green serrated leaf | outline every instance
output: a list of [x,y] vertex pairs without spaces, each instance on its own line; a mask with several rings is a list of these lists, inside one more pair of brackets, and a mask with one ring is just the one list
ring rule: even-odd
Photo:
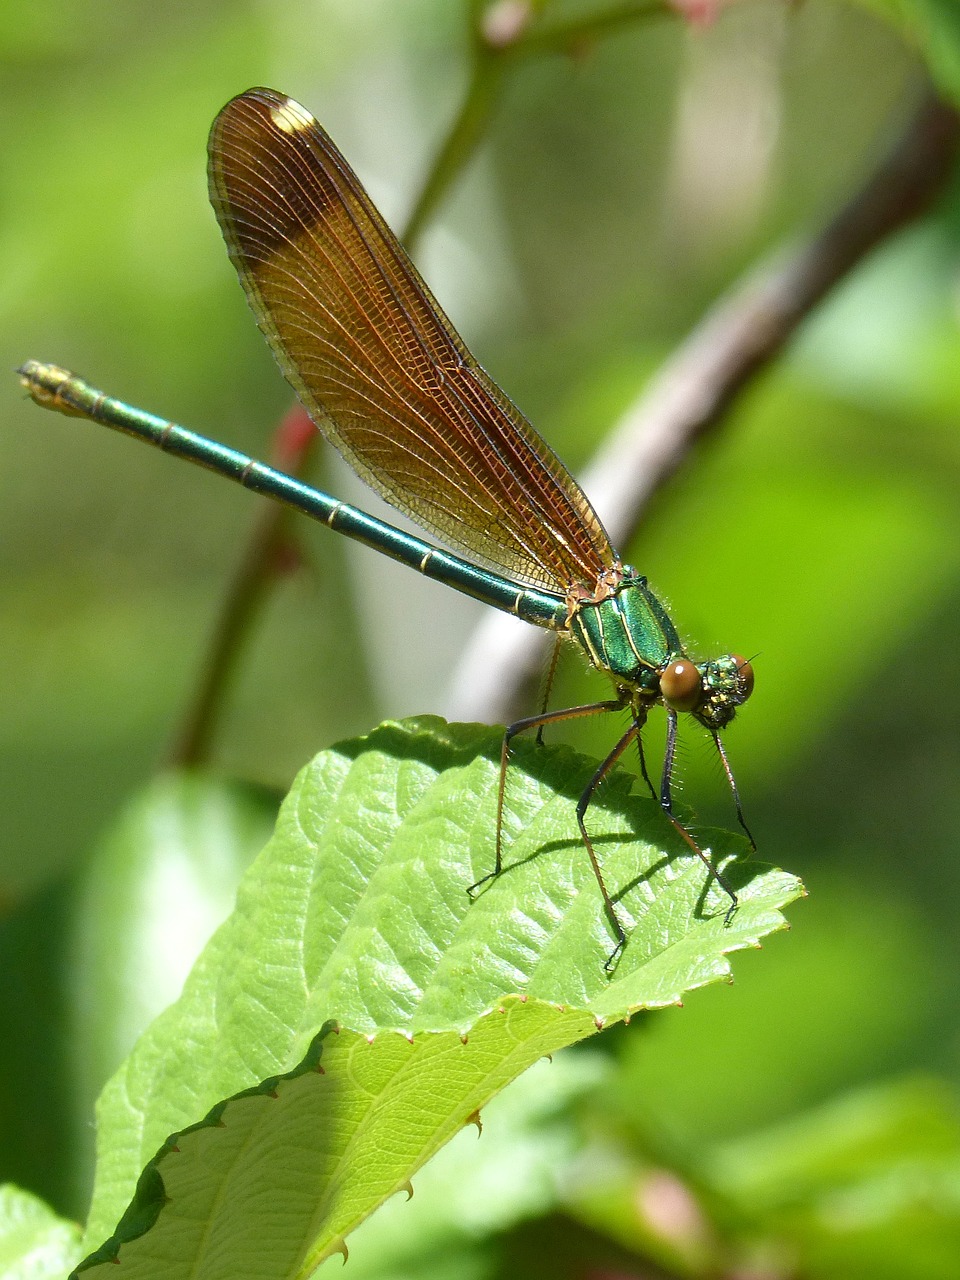
[[136,1194],[115,1235],[78,1269],[87,1276],[111,1267],[119,1257],[128,1275],[159,1277],[237,1275],[254,1278],[307,1277],[327,1257],[342,1250],[346,1235],[391,1195],[404,1188],[418,1168],[477,1115],[496,1093],[538,1059],[595,1031],[595,1021],[583,1010],[562,1012],[543,1002],[508,996],[497,1010],[480,1019],[467,1037],[454,1032],[366,1036],[329,1026],[319,1034],[302,1065],[216,1106],[201,1123],[172,1136],[142,1174]]
[[582,1102],[609,1082],[613,1064],[605,1053],[581,1051],[540,1060],[483,1109],[482,1136],[472,1125],[465,1128],[416,1175],[414,1198],[399,1194],[388,1201],[349,1238],[351,1280],[419,1276],[456,1260],[465,1267],[467,1254],[478,1245],[483,1249],[490,1236],[556,1210],[565,1202],[567,1186],[583,1177],[576,1163],[583,1159],[585,1135],[577,1117]]
[[[198,1202],[204,1249],[215,1236],[234,1273],[254,1274],[236,1242],[255,1219],[236,1188],[253,1188],[264,1213],[275,1202],[280,1225],[265,1275],[306,1274],[345,1234],[391,1194],[489,1098],[538,1058],[638,1009],[676,1002],[684,991],[730,973],[727,954],[784,925],[779,908],[803,891],[793,876],[729,859],[744,842],[722,833],[700,833],[738,887],[742,905],[726,927],[726,901],[653,801],[632,795],[629,775],[619,775],[590,812],[591,831],[632,936],[612,980],[602,968],[614,941],[577,829],[573,809],[596,764],[562,748],[521,750],[509,777],[504,874],[472,904],[465,890],[493,864],[500,733],[425,718],[391,725],[320,755],[301,773],[282,809],[274,837],[243,880],[234,914],[209,943],[177,1003],[156,1021],[101,1098],[98,1178],[88,1237],[93,1244],[109,1234],[147,1166],[123,1233],[123,1262],[151,1275],[162,1237],[164,1277],[190,1273],[197,1260],[190,1233],[173,1210],[167,1135],[185,1132],[210,1113],[190,1141]],[[312,1122],[289,1122],[262,1082],[283,1075],[279,1093],[315,1109]],[[275,1179],[291,1160],[309,1194],[292,1198]],[[235,1152],[223,1126],[226,1104],[232,1131],[242,1115],[252,1128]],[[308,1047],[331,1017],[341,1026],[315,1041],[325,1074],[313,1071]],[[253,1092],[257,1100],[220,1101]]]
[[76,1224],[60,1218],[40,1199],[10,1184],[0,1186],[0,1274],[7,1280],[43,1280],[47,1277],[62,1277],[67,1270],[75,1265],[80,1254],[80,1229]]

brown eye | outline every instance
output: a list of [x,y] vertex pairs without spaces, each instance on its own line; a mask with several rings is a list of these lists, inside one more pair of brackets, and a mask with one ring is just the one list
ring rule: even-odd
[[674,710],[686,712],[691,711],[702,701],[702,684],[701,673],[694,663],[686,659],[680,659],[669,664],[660,675],[660,690],[664,699]]
[[737,668],[741,702],[747,700],[753,691],[755,679],[753,667],[749,661],[740,655],[731,655]]

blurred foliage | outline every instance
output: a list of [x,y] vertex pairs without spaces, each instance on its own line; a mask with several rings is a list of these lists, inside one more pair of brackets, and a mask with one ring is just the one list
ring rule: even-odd
[[[390,1205],[389,1244],[355,1245],[356,1265],[389,1277],[704,1275],[954,1278],[960,1246],[960,1141],[956,1114],[960,1037],[956,903],[960,894],[960,679],[953,655],[960,618],[960,316],[960,183],[929,218],[880,249],[809,321],[800,339],[663,492],[630,552],[702,647],[757,652],[758,691],[728,740],[761,855],[800,872],[813,893],[794,930],[724,988],[600,1038],[582,1090],[557,1089],[549,1188],[512,1216],[489,1210],[504,1155],[480,1141],[469,1163],[478,1212],[453,1223],[441,1181],[425,1207]],[[758,257],[813,225],[855,186],[908,113],[925,58],[947,93],[959,94],[960,34],[954,0],[741,1],[708,26],[690,30],[675,16],[615,25],[565,51],[519,61],[504,75],[483,144],[427,228],[417,259],[466,339],[570,465],[579,466],[710,300]],[[408,212],[467,83],[465,9],[446,0],[256,0],[159,6],[139,0],[9,0],[0,10],[0,312],[6,368],[30,356],[71,365],[118,395],[261,455],[288,397],[243,302],[205,197],[204,142],[214,112],[234,93],[257,82],[283,87],[320,116],[396,226]],[[91,955],[124,957],[117,913],[103,906],[99,934],[85,913],[118,875],[116,813],[149,778],[182,721],[230,573],[254,517],[248,496],[85,424],[38,413],[9,379],[0,386],[0,587],[2,848],[0,1172],[73,1216],[85,1213],[90,1094],[115,1065],[135,1026],[112,1048],[80,1012]],[[280,584],[254,636],[219,729],[216,770],[263,785],[282,786],[318,747],[390,715],[442,709],[446,674],[477,613],[467,604],[325,534],[305,529],[303,564]],[[728,820],[729,799],[705,746],[685,740],[686,796],[706,818]],[[270,799],[252,794],[227,844],[239,872]],[[186,916],[211,920],[224,885],[199,877],[179,895]],[[170,973],[138,978],[139,1019],[170,993]],[[570,661],[556,697],[576,701],[601,686]],[[605,6],[554,0],[543,16],[559,22]],[[563,736],[598,754],[608,741],[590,726]],[[315,478],[357,498],[324,459]],[[182,975],[199,941],[191,933],[171,971]],[[184,831],[173,824],[169,857],[182,856]],[[385,624],[383,599],[404,602]]]
[[960,8],[951,0],[862,0],[897,24],[916,45],[925,57],[931,70],[945,93],[960,101]]

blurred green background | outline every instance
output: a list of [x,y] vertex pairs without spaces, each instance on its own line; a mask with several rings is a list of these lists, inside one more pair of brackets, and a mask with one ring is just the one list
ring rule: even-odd
[[[814,1275],[960,1276],[960,1151],[953,1091],[959,1073],[960,675],[956,658],[960,600],[960,188],[955,183],[931,216],[882,247],[811,319],[790,351],[736,406],[723,429],[660,494],[629,555],[662,594],[698,649],[756,653],[757,694],[726,737],[761,856],[803,875],[812,896],[763,958],[740,957],[735,990],[712,989],[603,1041],[604,1083],[562,1114],[627,1151],[618,1186],[660,1164],[756,1201],[750,1181],[773,1149],[782,1163],[762,1186],[819,1186],[809,1168],[784,1172],[791,1139],[760,1132],[784,1123],[829,1182],[844,1161],[811,1156],[818,1133],[843,1130],[816,1108],[858,1108],[890,1138],[889,1166],[918,1168],[902,1092],[937,1116],[937,1193],[861,1196],[872,1252],[853,1255],[823,1244],[794,1206],[777,1225]],[[871,8],[819,0],[793,5],[754,0],[695,30],[676,16],[621,23],[565,54],[523,59],[506,74],[485,140],[429,226],[416,257],[467,342],[573,469],[578,468],[711,301],[756,259],[816,226],[863,178],[907,117],[923,73],[920,55]],[[394,226],[402,225],[466,87],[468,6],[446,0],[267,0],[158,5],[134,0],[6,0],[0,7],[0,349],[9,370],[30,356],[75,368],[112,393],[261,456],[290,397],[248,312],[206,198],[204,141],[215,112],[233,93],[262,82],[298,97],[324,122]],[[91,1100],[120,1053],[84,1044],[84,947],[110,944],[86,912],[110,899],[109,856],[121,807],[152,777],[183,718],[229,578],[254,517],[250,496],[90,425],[36,410],[9,375],[0,386],[0,717],[2,1036],[0,1040],[0,1171],[77,1216],[85,1210]],[[449,672],[480,611],[317,530],[303,529],[304,565],[280,584],[251,640],[219,729],[213,766],[220,775],[280,789],[317,749],[390,716],[443,709]],[[531,1213],[525,1248],[553,1220],[556,1241],[589,1229],[627,1249],[652,1248],[636,1198],[618,1215],[570,1192]],[[688,732],[682,757],[688,802],[710,819],[732,816],[709,746]],[[338,461],[320,459],[313,477],[351,500],[363,495]],[[573,661],[563,669],[557,705],[600,689]],[[269,794],[250,800],[250,854],[270,816]],[[397,596],[397,623],[375,635],[370,622],[386,591]],[[599,755],[610,733],[601,726],[568,738]],[[665,1252],[669,1274],[700,1274],[697,1259]],[[888,1240],[912,1240],[900,1212],[931,1249],[910,1245],[906,1262]],[[588,3],[547,4],[556,20],[590,12]],[[140,1019],[161,1000],[147,988]]]

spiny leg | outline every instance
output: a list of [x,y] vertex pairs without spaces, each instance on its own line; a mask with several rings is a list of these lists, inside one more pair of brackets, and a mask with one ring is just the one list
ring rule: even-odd
[[646,722],[647,714],[647,708],[643,706],[642,711],[634,709],[634,721],[637,731],[636,737],[641,775],[649,790],[654,800],[659,802],[659,797],[648,772],[642,738],[642,730]]
[[671,708],[667,708],[667,735],[661,780],[660,797],[660,804],[667,814],[672,816],[672,796],[671,791],[673,770],[675,765],[678,717],[676,712]]
[[609,975],[613,970],[626,944],[627,937],[605,884],[599,862],[585,824],[585,814],[593,795],[634,738],[638,736],[640,727],[636,719],[598,768],[578,801],[576,814],[583,841],[587,850],[596,879],[600,888],[606,910],[617,937],[617,943],[604,965],[605,972]]
[[716,868],[685,826],[673,815],[671,789],[673,769],[675,764],[677,733],[677,712],[668,707],[667,712],[668,722],[667,737],[660,794],[661,807],[676,831],[705,865],[712,876],[730,899],[730,904],[724,919],[724,925],[728,924],[738,905],[738,896],[721,872]]
[[[540,707],[540,714],[545,715],[557,670],[563,640],[562,636],[558,633],[555,640],[552,654],[544,685],[543,694]],[[543,723],[537,727],[536,741],[538,746],[543,746]]]
[[757,844],[749,828],[744,819],[739,792],[732,769],[729,762],[719,734],[713,730],[711,735],[716,746],[734,801],[737,819],[739,824],[745,833],[754,852],[757,848]]
[[481,886],[500,875],[502,868],[502,823],[510,745],[513,738],[518,734],[543,725],[622,709],[622,702],[618,700],[607,700],[577,707],[546,712],[519,720],[506,728],[502,742],[497,808],[496,837],[496,857],[494,869],[468,888],[467,893],[472,899]]

